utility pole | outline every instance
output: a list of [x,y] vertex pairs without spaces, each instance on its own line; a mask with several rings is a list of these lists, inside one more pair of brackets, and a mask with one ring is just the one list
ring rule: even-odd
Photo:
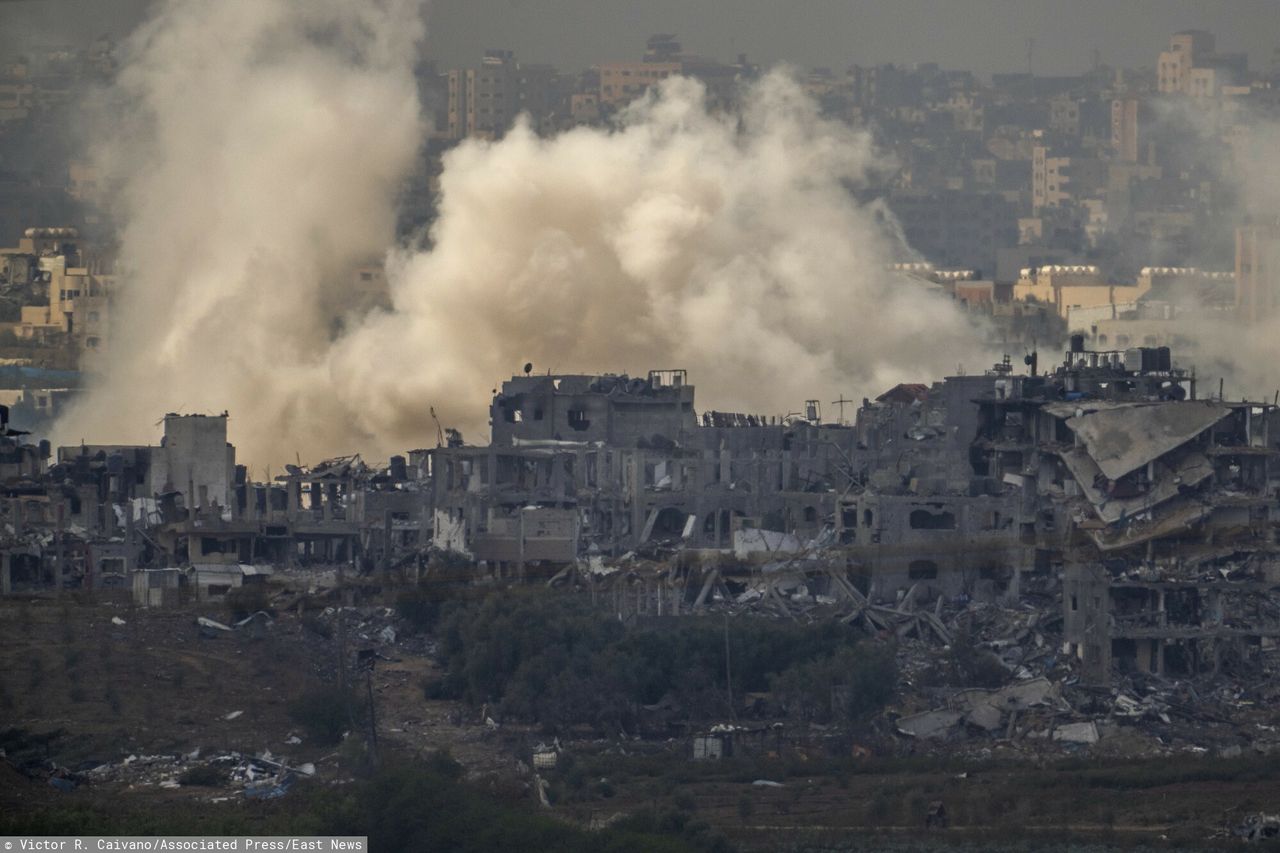
[[367,691],[368,713],[368,726],[369,760],[371,767],[376,768],[378,764],[378,749],[376,729],[376,713],[374,695],[372,688],[372,676],[376,657],[371,655],[368,659],[365,666]]
[[725,668],[726,672],[726,688],[731,719],[736,723],[736,709],[734,704],[731,677],[731,663],[729,633],[729,614],[725,611],[724,617]]
[[351,716],[347,691],[348,686],[347,671],[347,654],[346,631],[344,609],[346,593],[345,588],[345,574],[344,569],[345,563],[339,562],[337,567],[338,607],[336,613],[338,626],[339,664],[339,685],[345,700],[348,702],[348,715]]

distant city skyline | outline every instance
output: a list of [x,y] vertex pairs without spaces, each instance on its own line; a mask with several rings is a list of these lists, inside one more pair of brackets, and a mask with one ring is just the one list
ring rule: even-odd
[[[1033,39],[1032,66],[1037,75],[1081,74],[1091,66],[1095,49],[1100,63],[1130,67],[1151,66],[1173,31],[1192,28],[1212,29],[1222,52],[1247,52],[1253,68],[1267,68],[1280,41],[1280,25],[1274,0],[1080,0],[1067,4],[1042,0],[896,0],[804,0],[793,7],[771,0],[651,0],[643,5],[613,0],[433,0],[429,10],[426,55],[444,67],[473,64],[485,48],[511,48],[521,61],[550,63],[570,71],[601,62],[639,57],[646,36],[663,31],[677,34],[688,52],[728,60],[741,53],[762,64],[786,62],[806,67],[935,62],[947,68],[972,70],[983,75],[1027,69],[1027,39]],[[130,32],[156,0],[9,0],[0,4],[0,49],[9,55],[28,46],[87,41],[101,34],[120,40]]]
[[986,74],[1027,70],[1027,39],[1035,39],[1032,58],[1034,73],[1049,75],[1078,74],[1090,69],[1095,48],[1102,63],[1129,67],[1152,66],[1173,31],[1196,28],[1213,30],[1223,52],[1247,52],[1252,66],[1265,69],[1280,41],[1273,0],[1078,0],[1069,4],[1042,0],[896,0],[808,0],[792,5],[766,0],[650,0],[642,5],[614,0],[434,0],[429,18],[428,53],[446,65],[470,64],[487,47],[510,48],[524,61],[563,63],[566,69],[639,56],[648,33],[676,33],[688,52],[727,60],[741,53],[762,64],[788,62],[806,67],[935,62],[947,68],[966,69]]

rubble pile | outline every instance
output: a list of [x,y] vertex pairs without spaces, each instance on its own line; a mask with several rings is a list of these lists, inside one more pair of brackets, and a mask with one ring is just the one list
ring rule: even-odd
[[[83,785],[115,783],[128,787],[155,787],[165,789],[191,787],[238,791],[244,797],[250,799],[273,799],[284,795],[298,778],[310,778],[316,775],[316,766],[309,762],[295,765],[267,750],[255,755],[247,755],[234,751],[203,756],[199,748],[184,754],[130,755],[118,761],[104,762],[90,760],[68,767],[49,760],[12,766],[27,778],[45,781],[57,790],[69,792]],[[217,796],[214,801],[225,801],[227,796]]]

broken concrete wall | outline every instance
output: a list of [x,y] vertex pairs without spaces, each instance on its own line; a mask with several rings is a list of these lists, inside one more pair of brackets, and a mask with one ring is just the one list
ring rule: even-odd
[[438,550],[472,556],[467,540],[465,520],[455,513],[447,509],[437,508],[433,515],[433,529],[432,546]]
[[164,419],[164,436],[160,446],[153,449],[150,476],[150,487],[152,495],[173,491],[181,493],[187,508],[232,507],[235,463],[235,450],[227,441],[227,415],[210,416],[169,414]]

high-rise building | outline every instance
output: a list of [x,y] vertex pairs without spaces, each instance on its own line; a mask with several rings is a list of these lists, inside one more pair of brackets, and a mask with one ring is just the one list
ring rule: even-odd
[[1250,223],[1238,228],[1236,232],[1236,301],[1237,317],[1245,323],[1252,324],[1274,316],[1280,306],[1280,221],[1262,224]]
[[1122,161],[1132,163],[1138,162],[1140,155],[1140,123],[1142,116],[1142,103],[1138,98],[1129,97],[1114,99],[1111,103],[1111,147],[1116,158]]
[[1189,30],[1176,33],[1171,37],[1169,49],[1160,53],[1157,69],[1157,87],[1159,92],[1168,94],[1177,93],[1188,94],[1190,85],[1191,71],[1201,59],[1213,53],[1215,43],[1213,34],[1200,30]]
[[520,70],[512,52],[507,50],[487,50],[478,68],[455,69],[448,72],[448,100],[447,117],[449,138],[458,139],[472,136],[490,139],[499,138],[510,126],[521,109],[520,85]]

